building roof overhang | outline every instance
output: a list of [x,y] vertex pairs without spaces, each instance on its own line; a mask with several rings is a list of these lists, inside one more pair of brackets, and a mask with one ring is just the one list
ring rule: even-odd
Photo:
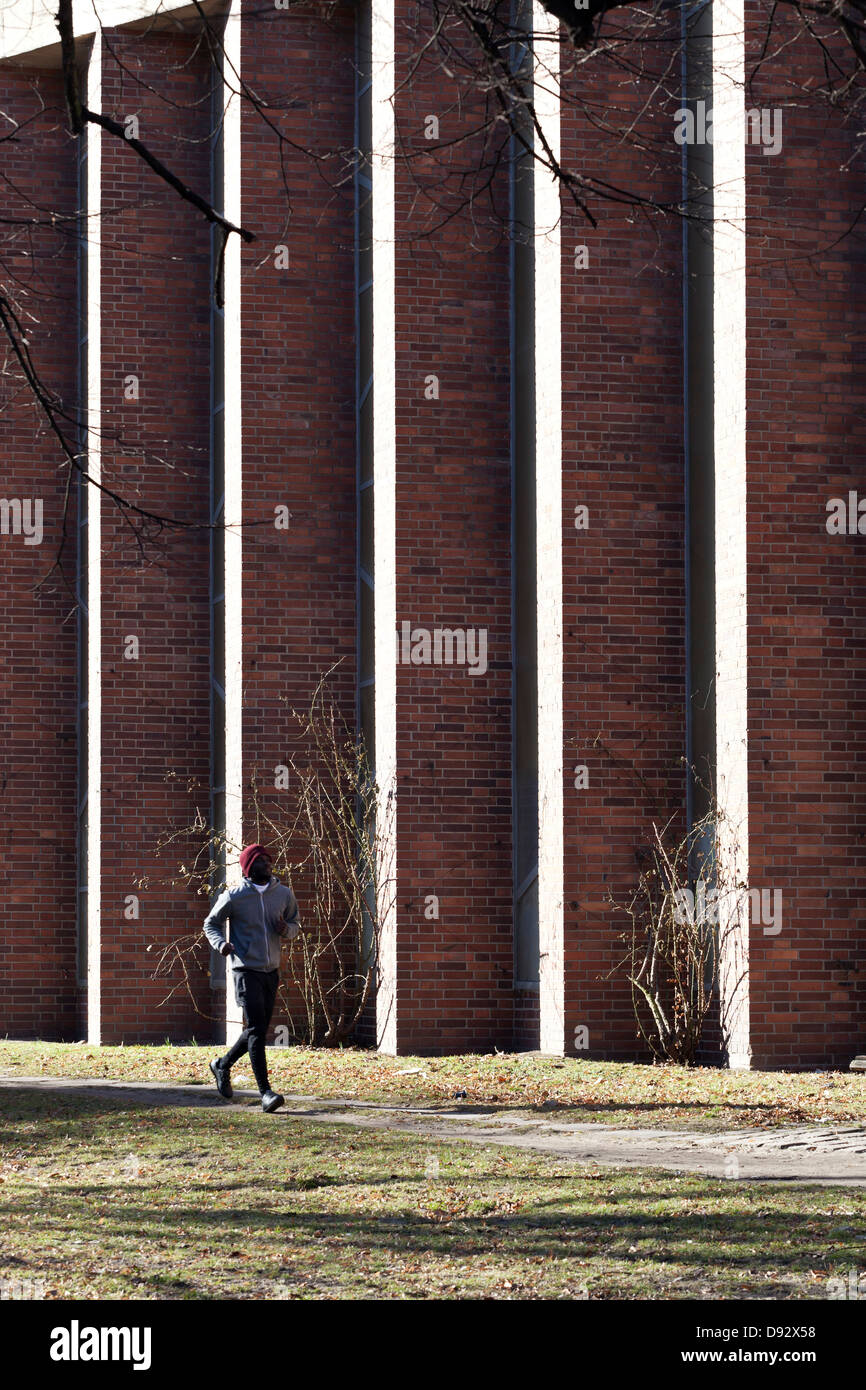
[[[60,44],[56,21],[58,0],[0,0],[0,61],[28,67],[60,67]],[[86,41],[101,29],[186,29],[199,28],[201,21],[199,9],[188,0],[73,0],[73,24],[76,39]],[[227,0],[201,0],[201,8],[210,15],[222,13],[227,7]]]

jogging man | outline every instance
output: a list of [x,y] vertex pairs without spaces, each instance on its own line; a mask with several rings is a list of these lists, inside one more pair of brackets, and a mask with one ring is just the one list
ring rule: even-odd
[[[204,921],[204,931],[211,945],[222,955],[230,955],[236,1002],[244,1014],[245,1029],[225,1055],[209,1063],[220,1095],[227,1100],[233,1096],[229,1069],[247,1052],[262,1099],[262,1110],[268,1114],[284,1104],[284,1097],[270,1089],[266,1057],[266,1037],[277,995],[282,938],[293,940],[300,930],[297,903],[291,888],[272,875],[270,854],[263,846],[256,844],[245,847],[240,855],[243,885],[223,892]],[[229,920],[229,935],[225,938],[223,924]]]

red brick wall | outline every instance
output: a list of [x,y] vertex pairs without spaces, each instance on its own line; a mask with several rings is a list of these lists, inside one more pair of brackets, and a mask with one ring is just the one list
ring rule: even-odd
[[[594,229],[563,193],[562,245],[564,805],[565,881],[565,1046],[571,1053],[577,1024],[589,1029],[589,1056],[632,1057],[638,1048],[629,985],[623,976],[606,977],[624,953],[619,937],[628,920],[607,901],[627,902],[640,874],[637,852],[650,841],[652,820],[664,823],[684,801],[685,707],[684,513],[681,220],[675,215],[648,211],[589,193],[589,206],[599,225]],[[563,76],[562,161],[565,168],[640,198],[676,202],[680,196],[679,149],[673,140],[675,102],[643,111],[666,45],[647,43],[639,50],[647,69],[633,84],[600,63]],[[588,530],[574,529],[575,506],[589,507]],[[575,790],[573,768],[588,766],[588,788]],[[588,247],[589,268],[574,269],[577,245]]]
[[[469,138],[483,108],[477,92],[446,75],[434,59],[421,65],[397,102],[398,144],[410,157],[396,166],[397,622],[428,628],[487,629],[488,670],[471,676],[465,666],[397,665],[397,1044],[400,1051],[440,1052],[508,1045],[512,1036],[511,659],[509,393],[509,275],[507,238],[502,233],[508,198],[504,168],[490,202],[479,196],[473,217],[461,174],[483,161],[488,175],[493,146]],[[420,43],[418,28],[397,25],[398,83],[406,76],[409,55]],[[424,919],[424,898],[439,896],[439,921]],[[439,142],[423,137],[426,116],[439,116]],[[438,375],[440,399],[425,400],[425,377]]]
[[[750,885],[783,891],[783,931],[752,930],[750,994],[754,1066],[844,1065],[863,1043],[863,773],[860,769],[863,537],[827,535],[825,501],[861,486],[863,234],[847,228],[863,187],[855,127],[804,103],[785,107],[783,153],[772,159],[747,149],[749,206],[747,339]],[[429,1052],[535,1044],[537,998],[512,988],[509,294],[505,167],[472,217],[460,175],[478,162],[478,142],[450,143],[473,129],[480,99],[429,59],[397,99],[399,139],[410,160],[397,166],[397,624],[486,630],[488,669],[398,666],[398,1050]],[[566,1049],[579,1023],[589,1027],[591,1057],[638,1054],[628,984],[610,979],[624,925],[607,900],[628,898],[653,821],[683,814],[685,682],[681,224],[677,217],[590,197],[595,230],[564,197],[562,231]],[[307,706],[318,677],[342,658],[331,685],[348,723],[354,722],[356,666],[355,344],[351,150],[354,139],[354,6],[277,10],[248,3],[242,25],[243,75],[268,110],[243,109],[243,219],[258,239],[243,251],[243,578],[245,839],[268,837],[254,819],[251,778],[265,788],[264,808],[288,820],[294,794],[273,791],[273,771],[297,746],[289,709]],[[168,528],[138,545],[108,499],[103,504],[103,1040],[207,1037],[216,1003],[203,968],[194,975],[195,1002],[153,975],[154,951],[201,927],[206,903],[170,881],[187,846],[157,856],[158,839],[209,805],[208,534]],[[31,402],[3,376],[4,496],[45,498],[46,538],[39,548],[0,537],[6,616],[0,626],[6,864],[32,860],[53,885],[50,915],[10,873],[0,946],[13,974],[3,1026],[14,1036],[75,1034],[76,657],[71,597],[57,583],[32,592],[58,536],[65,476]],[[209,518],[209,229],[121,143],[103,135],[103,462],[108,483],[154,512],[201,523]],[[599,65],[568,79],[561,140],[565,167],[658,201],[680,198],[680,166],[671,105],[642,110],[668,46],[645,44],[647,71],[633,83]],[[195,189],[209,190],[209,57],[177,35],[106,36],[104,110],[139,117],[142,138]],[[35,362],[67,406],[75,396],[74,241],[63,227],[26,236],[2,230],[3,268],[40,322],[32,337]],[[72,212],[76,161],[55,74],[37,76],[48,109],[2,149],[3,169],[24,195]],[[767,59],[746,104],[780,106],[782,82],[820,72],[802,41]],[[38,109],[26,72],[3,73],[8,107],[19,119]],[[419,37],[398,27],[400,77]],[[303,918],[312,919],[312,883],[295,881]],[[592,119],[614,96],[615,131]],[[123,401],[126,374],[140,377],[140,400]],[[271,525],[278,504],[292,511],[288,533]],[[141,920],[123,919],[127,895],[140,896]],[[574,764],[589,765],[589,789],[573,788]],[[140,660],[124,661],[123,638],[140,638]],[[573,528],[574,506],[589,506],[589,531]],[[440,117],[439,142],[424,140],[425,117]],[[439,896],[439,921],[424,918],[426,895]],[[427,375],[439,377],[440,399],[424,399]],[[274,266],[276,244],[289,246],[289,269]],[[589,247],[589,268],[573,265],[578,244]]]
[[[25,544],[24,535],[0,535],[0,590],[4,596],[0,629],[0,727],[4,751],[1,806],[4,911],[0,923],[0,950],[6,975],[2,1029],[12,1037],[75,1037],[76,907],[75,839],[76,803],[76,633],[74,611],[76,507],[74,490],[66,522],[69,539],[62,552],[62,570],[51,570],[60,552],[68,472],[59,446],[24,381],[5,334],[0,339],[0,428],[3,438],[2,497],[43,501],[42,544]],[[66,130],[62,91],[57,76],[7,68],[3,76],[2,160],[4,225],[0,229],[0,280],[3,294],[19,314],[36,369],[61,410],[75,413],[77,351],[74,220],[49,226],[45,209],[73,218],[76,205],[76,147]],[[75,448],[75,423],[65,422],[68,439]]]
[[[866,1038],[866,943],[862,897],[866,856],[863,827],[865,773],[862,760],[864,612],[866,596],[866,544],[862,535],[827,535],[825,502],[854,490],[866,496],[862,462],[866,389],[862,345],[866,292],[866,242],[862,228],[851,229],[852,211],[861,205],[864,173],[857,118],[847,122],[802,91],[804,82],[819,85],[825,73],[817,45],[782,25],[745,105],[783,109],[782,152],[769,157],[747,144],[747,390],[749,666],[748,673],[750,886],[782,889],[782,930],[775,936],[751,930],[751,1011],[753,1066],[846,1066]],[[751,6],[747,43],[753,58],[767,26],[764,7]]]
[[[241,60],[245,83],[268,104],[265,120],[249,102],[244,105],[242,135],[242,216],[258,240],[244,249],[242,279],[243,517],[250,525],[243,538],[243,761],[246,792],[244,834],[251,841],[257,834],[249,782],[257,775],[266,811],[285,826],[294,815],[294,789],[274,790],[274,770],[292,752],[305,755],[290,709],[307,710],[320,677],[340,662],[327,686],[350,729],[355,725],[356,654],[354,244],[352,161],[354,138],[354,8],[348,5],[277,10],[251,3],[243,7]],[[294,881],[302,921],[312,926],[314,885],[308,872]],[[284,503],[292,512],[288,531],[273,528],[274,508]],[[294,1019],[303,1019],[296,992],[289,987],[285,953],[283,974]],[[274,247],[288,246],[289,269],[276,269]]]
[[[172,984],[182,984],[177,970],[169,981],[151,979],[158,949],[200,928],[207,906],[189,890],[170,883],[189,845],[158,855],[157,846],[165,832],[189,824],[196,806],[209,804],[209,610],[207,530],[168,528],[152,530],[140,547],[119,509],[102,500],[102,997],[104,1042],[203,1036],[212,1028],[183,988],[163,1004]],[[130,147],[106,133],[102,143],[102,329],[103,481],[153,513],[206,526],[209,503],[209,226],[148,168]],[[108,34],[103,41],[103,111],[118,120],[137,114],[141,140],[191,187],[206,194],[209,189],[209,62],[205,53],[180,36]],[[195,1001],[207,1016],[211,1011],[207,977],[195,975]],[[134,893],[140,898],[140,921],[124,919],[125,898]],[[139,660],[124,659],[124,639],[134,633],[140,640]],[[124,378],[139,376],[139,400],[124,400]]]

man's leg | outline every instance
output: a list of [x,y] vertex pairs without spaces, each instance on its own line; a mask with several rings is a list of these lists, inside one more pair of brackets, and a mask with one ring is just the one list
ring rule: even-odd
[[230,1049],[218,1061],[219,1065],[228,1069],[245,1054],[247,1054],[249,1038],[249,1030],[245,1029],[239,1035],[237,1039]]
[[245,1008],[248,1025],[248,1049],[251,1066],[261,1095],[270,1090],[267,1068],[265,1042],[276,991],[272,987],[271,975],[278,976],[278,972],[246,971]]
[[218,1066],[228,1069],[243,1056],[247,1053],[249,1040],[249,1022],[246,1010],[246,979],[247,971],[231,969],[233,984],[237,1005],[243,1011],[245,1027],[229,1050],[217,1062]]
[[266,977],[267,983],[267,1025],[269,1028],[272,1017],[279,985],[279,970],[274,970],[267,973]]

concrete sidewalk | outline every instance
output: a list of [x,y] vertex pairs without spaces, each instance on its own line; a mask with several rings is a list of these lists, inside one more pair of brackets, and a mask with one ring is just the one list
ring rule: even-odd
[[572,1123],[540,1116],[530,1118],[497,1111],[495,1107],[417,1107],[286,1094],[286,1107],[270,1116],[262,1116],[255,1091],[236,1091],[234,1102],[224,1102],[211,1086],[18,1076],[0,1078],[0,1091],[33,1090],[108,1099],[116,1103],[164,1107],[205,1107],[221,1113],[240,1113],[265,1123],[310,1121],[409,1134],[418,1139],[494,1144],[539,1151],[575,1163],[577,1171],[584,1166],[644,1167],[700,1173],[720,1179],[826,1185],[866,1186],[866,1126],[793,1127],[712,1133],[680,1130],[626,1129],[591,1123]]

